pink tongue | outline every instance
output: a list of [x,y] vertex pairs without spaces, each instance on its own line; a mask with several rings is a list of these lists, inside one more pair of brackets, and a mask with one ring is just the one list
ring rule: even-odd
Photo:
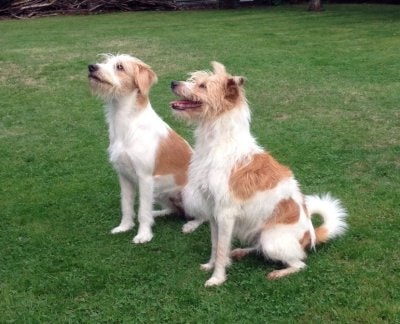
[[195,108],[199,107],[201,104],[200,102],[187,100],[177,100],[179,101],[175,101],[171,102],[171,107],[175,109],[179,109],[182,110],[186,109]]

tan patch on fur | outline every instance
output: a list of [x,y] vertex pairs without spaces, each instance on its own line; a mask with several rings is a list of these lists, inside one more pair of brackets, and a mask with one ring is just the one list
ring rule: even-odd
[[152,86],[157,80],[157,76],[148,65],[142,62],[134,61],[130,65],[126,64],[124,65],[125,69],[122,71],[117,72],[120,79],[121,85],[121,91],[125,93],[130,93],[136,89],[138,90],[137,95],[136,103],[139,108],[144,108],[148,105],[149,101],[149,93]]
[[181,186],[185,185],[187,182],[187,172],[191,156],[191,150],[189,145],[177,134],[172,130],[170,130],[168,136],[161,140],[157,153],[153,175],[173,175],[176,183]]
[[300,244],[304,250],[309,248],[311,245],[311,236],[310,231],[306,231],[303,236],[300,240]]
[[134,69],[135,73],[134,72],[135,78],[135,82],[139,90],[137,100],[138,105],[142,107],[147,106],[148,102],[148,96],[151,86],[157,81],[157,77],[150,67],[144,64],[136,64]]
[[323,243],[327,241],[328,239],[328,230],[323,226],[321,226],[315,229],[316,240],[316,243]]
[[239,104],[242,99],[242,95],[241,91],[240,86],[242,86],[245,80],[241,77],[232,77],[227,79],[226,83],[225,98],[235,106]]
[[[327,229],[322,226],[315,229],[316,240],[316,244],[323,243],[327,241],[328,239],[328,233]],[[303,236],[300,240],[299,242],[303,249],[307,249],[310,248],[311,244],[311,236],[309,231],[306,231]]]
[[290,198],[290,199],[281,200],[274,209],[272,216],[268,219],[264,225],[264,228],[267,229],[272,227],[278,224],[293,224],[299,221],[300,213],[300,209],[298,205],[294,200]]
[[292,172],[286,167],[280,164],[268,153],[260,153],[252,156],[252,160],[248,163],[236,166],[232,171],[229,181],[230,190],[237,199],[246,200],[252,197],[255,193],[273,188],[282,180],[292,176]]
[[137,101],[136,101],[139,108],[145,108],[148,104],[149,100],[148,96],[145,96],[140,93],[138,93],[137,97]]

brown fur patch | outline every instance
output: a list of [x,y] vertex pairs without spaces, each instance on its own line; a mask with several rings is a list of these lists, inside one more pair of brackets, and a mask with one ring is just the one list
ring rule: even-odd
[[231,103],[235,106],[238,104],[238,100],[240,95],[240,91],[239,86],[236,82],[234,78],[230,78],[227,80],[227,84],[225,92],[225,98]]
[[139,108],[144,108],[148,105],[149,101],[149,93],[152,86],[157,80],[157,76],[150,67],[146,64],[140,61],[135,61],[128,63],[130,64],[125,63],[125,64],[120,63],[124,68],[117,72],[121,85],[120,93],[126,94],[130,93],[137,89],[137,99],[136,103]]
[[152,85],[157,81],[157,77],[156,75],[149,66],[142,64],[136,64],[135,69],[135,80],[141,94],[148,96],[147,95]]
[[146,107],[149,101],[148,96],[151,87],[157,80],[157,76],[150,67],[144,64],[137,64],[136,62],[134,69],[134,76],[135,82],[139,90],[137,98],[137,102],[140,107]]
[[316,239],[316,243],[323,243],[327,241],[328,239],[328,230],[323,226],[321,226],[315,229]]
[[309,248],[311,245],[311,236],[310,231],[306,231],[303,236],[300,240],[300,244],[304,250]]
[[145,108],[148,104],[149,100],[148,96],[145,96],[140,93],[138,93],[137,98],[137,104],[139,108]]
[[191,156],[191,150],[189,145],[177,134],[172,130],[170,130],[168,136],[161,140],[157,153],[153,175],[166,175],[173,174],[176,184],[182,186],[187,183],[187,172]]
[[275,207],[272,216],[265,222],[264,228],[267,229],[272,227],[278,224],[292,224],[296,223],[299,219],[300,215],[300,209],[298,205],[294,200],[290,198],[291,199],[285,199],[280,201]]
[[[326,228],[322,226],[319,227],[315,229],[316,240],[316,244],[318,244],[326,242],[328,239],[328,232]],[[310,248],[311,244],[311,236],[309,231],[306,231],[303,236],[300,240],[300,243],[304,250],[305,249]]]
[[292,176],[292,172],[286,167],[280,164],[268,153],[260,153],[252,156],[252,160],[248,163],[236,166],[232,171],[229,181],[230,190],[237,199],[246,200],[252,197],[257,192],[274,188],[281,180]]

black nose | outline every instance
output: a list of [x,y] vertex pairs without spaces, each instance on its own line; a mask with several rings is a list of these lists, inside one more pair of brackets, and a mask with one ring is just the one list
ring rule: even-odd
[[171,89],[173,89],[178,86],[179,82],[180,81],[171,81]]
[[98,70],[98,69],[97,65],[90,64],[89,66],[88,64],[88,68],[89,72],[94,72]]

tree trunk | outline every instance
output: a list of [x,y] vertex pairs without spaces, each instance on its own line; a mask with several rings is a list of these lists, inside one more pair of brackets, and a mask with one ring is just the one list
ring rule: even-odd
[[323,11],[322,2],[322,0],[310,0],[308,8],[308,11]]

